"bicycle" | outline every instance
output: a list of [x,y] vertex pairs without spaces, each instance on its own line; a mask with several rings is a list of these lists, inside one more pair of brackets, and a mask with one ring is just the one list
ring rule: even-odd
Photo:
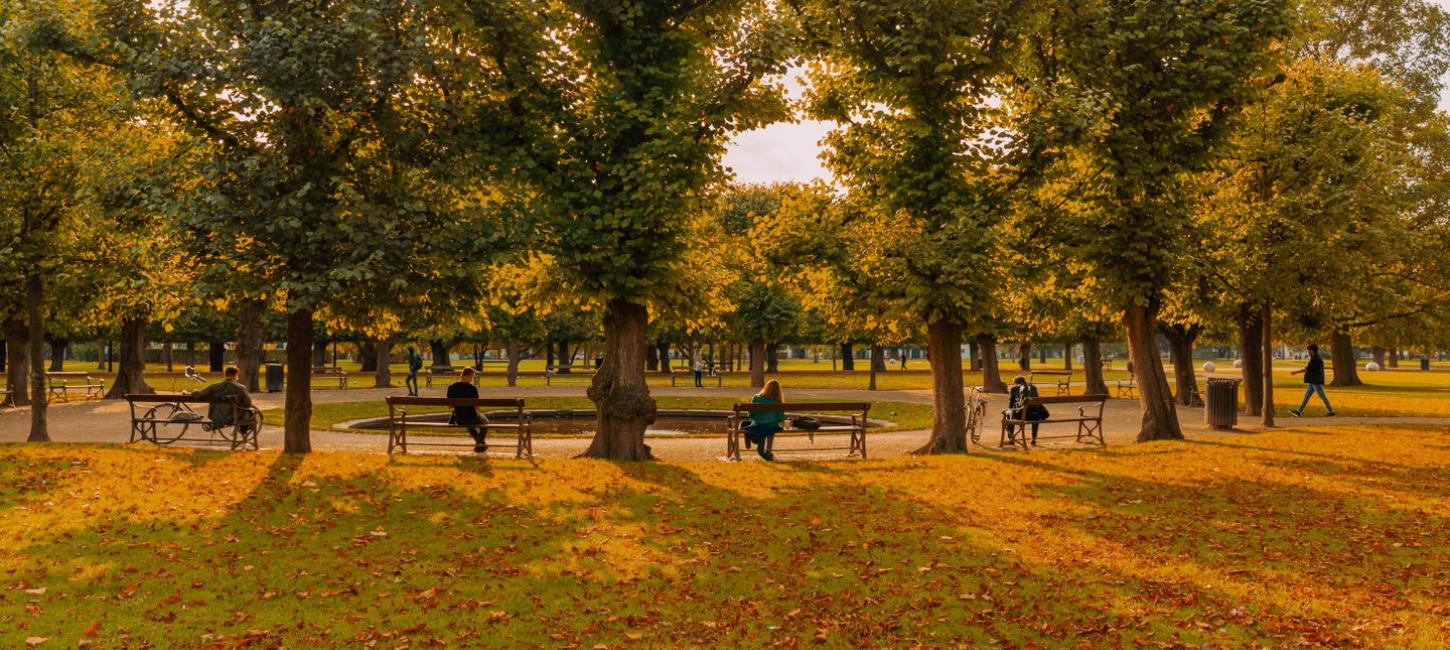
[[981,432],[987,413],[987,401],[985,396],[986,392],[983,387],[975,386],[969,389],[966,405],[967,417],[967,429],[972,443],[980,445]]

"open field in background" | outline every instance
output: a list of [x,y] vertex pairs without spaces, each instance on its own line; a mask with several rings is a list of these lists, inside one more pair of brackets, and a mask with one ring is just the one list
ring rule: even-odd
[[486,645],[516,647],[785,646],[1064,646],[1444,648],[1450,622],[1450,429],[1342,428],[1127,446],[1106,450],[835,463],[616,464],[594,461],[513,462],[440,455],[402,458],[334,453],[287,458],[271,452],[232,454],[136,447],[0,446],[0,563],[6,577],[0,596],[0,646],[40,641],[43,647],[276,647]]

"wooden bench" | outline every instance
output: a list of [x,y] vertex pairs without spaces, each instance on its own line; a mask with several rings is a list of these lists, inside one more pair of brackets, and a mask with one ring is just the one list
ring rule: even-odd
[[[1076,435],[1038,436],[1038,440],[1074,438],[1078,442],[1096,440],[1100,446],[1106,447],[1102,429],[1103,410],[1109,396],[1088,394],[1080,396],[1035,397],[1025,400],[1022,410],[1023,414],[1032,406],[1048,407],[1049,418],[1035,421],[1013,416],[1010,409],[1003,411],[1001,439],[999,445],[1003,447],[1020,444],[1024,452],[1028,450],[1031,440],[1030,426],[1034,424],[1077,423]],[[1077,415],[1062,416],[1051,413],[1053,406],[1077,405]],[[1017,435],[1009,440],[1012,428],[1019,429]]]
[[76,399],[101,399],[105,393],[105,386],[103,380],[94,378],[85,372],[46,372],[48,396],[53,400],[70,401],[73,395],[77,395]]
[[10,387],[7,386],[0,390],[0,407],[10,407],[12,399],[13,391]]
[[1073,370],[1062,369],[1064,370],[1033,370],[1029,371],[1029,382],[1033,384],[1037,384],[1036,378],[1040,376],[1055,378],[1056,392],[1057,396],[1066,396],[1071,394],[1070,389]]
[[[782,411],[786,412],[789,427],[783,427],[782,434],[805,434],[812,447],[793,449],[775,449],[774,453],[781,453],[846,450],[849,457],[859,454],[862,459],[867,458],[866,437],[870,402],[795,402],[786,404],[735,403],[732,415],[728,416],[727,460],[741,460],[741,440],[745,437],[739,425],[753,413],[761,412]],[[850,423],[824,423],[817,429],[811,430],[794,428],[794,419],[800,416],[817,414],[821,412],[850,412]],[[849,433],[849,447],[814,447],[816,434]]]
[[[258,449],[258,439],[264,423],[261,411],[254,407],[246,408],[240,406],[235,397],[194,397],[186,395],[144,395],[130,394],[126,396],[131,412],[131,442],[148,441],[158,445],[168,445],[181,440],[212,443],[223,442],[233,450],[247,448]],[[217,427],[206,415],[192,410],[191,405],[209,405],[229,403],[238,415],[234,423]],[[187,437],[187,433],[194,429],[207,433],[208,438]]]
[[321,383],[326,383],[330,384],[335,381],[339,390],[344,390],[348,388],[348,376],[346,372],[340,368],[336,367],[330,368],[313,368],[311,373],[314,386]]
[[1125,380],[1121,379],[1116,381],[1117,397],[1121,399],[1137,399],[1137,394],[1136,377],[1131,375]]
[[471,437],[462,438],[467,442],[408,442],[409,429],[444,429],[467,430],[469,426],[453,424],[446,421],[421,420],[416,412],[410,420],[407,407],[438,407],[449,409],[456,407],[495,408],[506,408],[514,410],[516,419],[511,423],[490,421],[486,426],[488,433],[492,434],[499,431],[512,432],[516,437],[515,458],[532,458],[532,415],[525,410],[525,399],[438,398],[395,396],[388,396],[386,400],[389,410],[390,427],[387,452],[392,455],[395,449],[406,455],[409,445],[442,447],[447,446],[465,446],[471,448],[475,443]]
[[596,369],[591,367],[579,366],[571,366],[571,371],[567,373],[559,373],[552,369],[546,369],[545,374],[546,386],[551,386],[556,382],[570,383],[565,380],[574,379],[578,379],[588,382],[592,382]]

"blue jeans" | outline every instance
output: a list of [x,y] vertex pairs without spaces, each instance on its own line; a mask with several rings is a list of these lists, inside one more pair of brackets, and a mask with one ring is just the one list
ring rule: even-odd
[[774,436],[783,429],[778,425],[772,424],[755,424],[742,429],[745,434],[748,448],[753,441],[760,456],[767,460],[774,460],[773,451]]
[[405,385],[410,395],[415,396],[419,393],[418,380],[418,371],[414,370],[410,370],[405,380]]
[[1327,412],[1331,413],[1335,412],[1328,399],[1322,384],[1307,384],[1303,398],[1300,405],[1297,410],[1300,414],[1304,411],[1313,395],[1317,394],[1325,406]]

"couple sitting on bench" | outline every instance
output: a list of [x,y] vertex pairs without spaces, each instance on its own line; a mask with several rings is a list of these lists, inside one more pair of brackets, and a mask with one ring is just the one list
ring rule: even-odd
[[[767,461],[775,461],[773,450],[775,435],[782,431],[785,420],[785,411],[763,411],[754,413],[752,418],[741,422],[740,427],[746,438],[748,446],[754,443],[761,458]],[[767,382],[762,390],[751,399],[752,404],[780,404],[784,402],[781,386],[777,380],[772,379]]]

